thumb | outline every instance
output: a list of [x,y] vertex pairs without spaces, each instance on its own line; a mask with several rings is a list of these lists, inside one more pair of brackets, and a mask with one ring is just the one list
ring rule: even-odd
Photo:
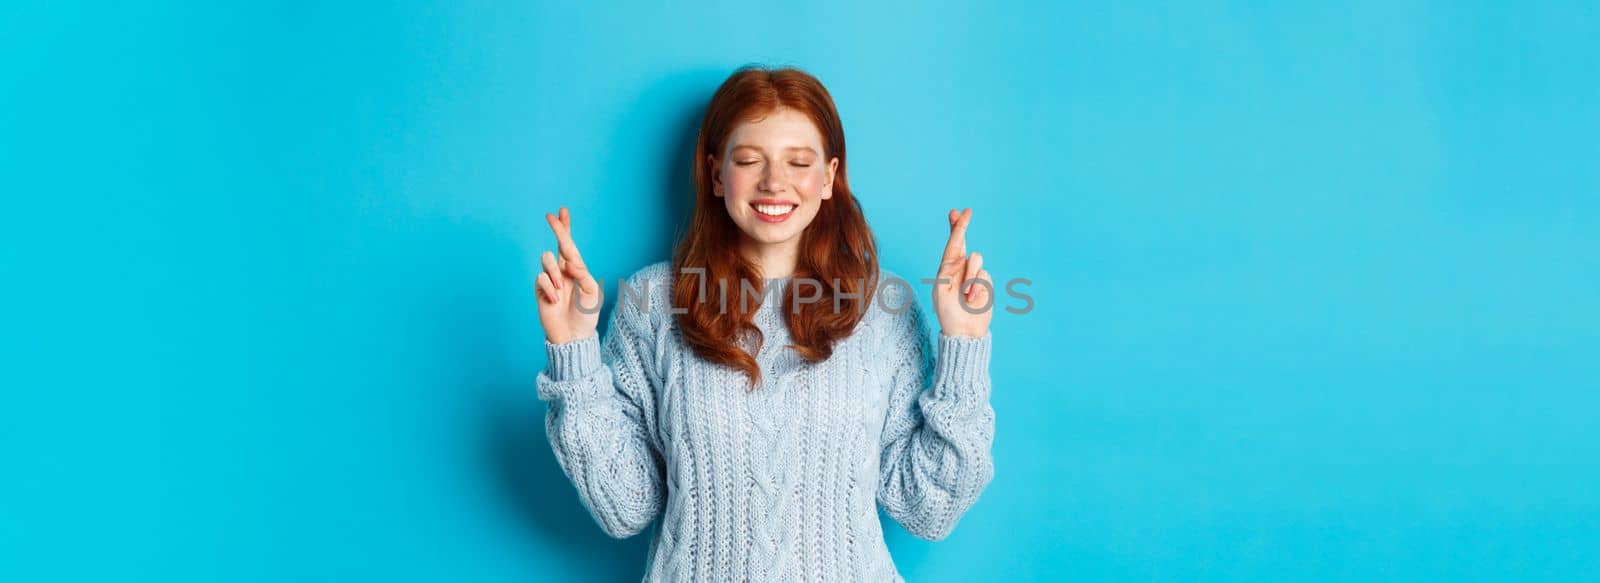
[[598,283],[591,274],[585,273],[578,279],[578,286],[581,292],[585,294],[594,294],[598,292]]

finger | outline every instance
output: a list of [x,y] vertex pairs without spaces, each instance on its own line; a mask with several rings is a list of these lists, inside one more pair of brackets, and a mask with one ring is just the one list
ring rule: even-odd
[[966,263],[962,282],[965,287],[963,288],[971,298],[972,287],[978,287],[971,283],[978,275],[982,268],[982,257],[981,253],[975,251],[970,254]]
[[945,251],[946,261],[955,259],[964,258],[966,254],[965,241],[965,234],[971,218],[971,210],[967,209],[958,215],[951,227],[951,231]]
[[969,303],[976,306],[983,306],[988,304],[988,298],[992,291],[990,288],[993,284],[992,278],[987,270],[981,270],[977,275],[976,279],[987,283],[988,285],[974,283],[972,297]]
[[562,262],[562,270],[568,277],[568,281],[574,282],[579,290],[586,294],[593,294],[598,285],[597,281],[587,269],[578,263],[566,261],[563,257]]
[[590,273],[583,261],[575,243],[571,236],[571,218],[569,210],[564,206],[559,209],[557,236],[562,254],[559,262],[559,266],[563,273],[567,274],[577,285],[578,290],[584,294],[591,295],[598,291],[598,282]]
[[964,266],[967,259],[965,240],[965,233],[970,220],[970,209],[960,212],[951,211],[955,219],[939,273],[939,277],[953,279],[957,285],[954,289],[960,290],[959,285],[965,274]]
[[577,279],[578,289],[587,296],[595,294],[598,289],[598,281],[585,271],[581,278]]
[[[957,219],[950,219],[950,235],[944,239],[944,254],[938,263],[950,263],[950,260],[962,255],[962,251],[960,251],[960,243],[955,238],[955,227],[958,223]],[[955,210],[950,211],[954,217]]]
[[966,235],[971,222],[972,210],[969,208],[964,211],[962,216],[958,218],[957,229],[958,237],[960,245],[960,255],[964,256],[967,255]]
[[947,225],[951,232],[947,236],[947,243],[942,256],[941,263],[947,262],[950,258],[952,254],[952,247],[954,231],[957,223],[957,213],[955,209],[949,209],[947,216]]
[[587,271],[571,233],[571,220],[569,211],[563,206],[559,211],[559,216],[546,214],[546,216],[558,241],[558,250],[562,258],[572,263],[577,269]]
[[541,253],[541,261],[544,271],[552,281],[556,289],[561,290],[563,277],[560,271],[554,254],[548,250]]
[[542,293],[542,297],[546,300],[546,303],[553,303],[557,301],[557,293],[551,280],[547,273],[541,271],[536,279],[537,289]]

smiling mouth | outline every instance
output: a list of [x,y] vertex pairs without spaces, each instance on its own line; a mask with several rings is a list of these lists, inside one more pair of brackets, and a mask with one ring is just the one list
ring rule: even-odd
[[798,206],[787,204],[751,204],[750,206],[760,214],[772,218],[784,217],[790,214]]

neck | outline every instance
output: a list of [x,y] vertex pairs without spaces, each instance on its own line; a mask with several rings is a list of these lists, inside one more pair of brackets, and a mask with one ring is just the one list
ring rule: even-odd
[[761,278],[778,278],[791,276],[797,265],[801,237],[797,236],[789,241],[778,243],[761,243],[745,238],[742,251],[746,258],[754,262],[761,272]]

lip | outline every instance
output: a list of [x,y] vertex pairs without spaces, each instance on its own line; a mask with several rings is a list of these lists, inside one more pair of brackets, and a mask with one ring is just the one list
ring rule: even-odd
[[785,221],[795,214],[796,210],[792,210],[788,213],[782,216],[776,217],[769,216],[755,209],[756,205],[784,205],[793,206],[797,210],[799,203],[780,199],[770,198],[753,199],[749,204],[755,217],[764,222],[771,223],[780,223]]

